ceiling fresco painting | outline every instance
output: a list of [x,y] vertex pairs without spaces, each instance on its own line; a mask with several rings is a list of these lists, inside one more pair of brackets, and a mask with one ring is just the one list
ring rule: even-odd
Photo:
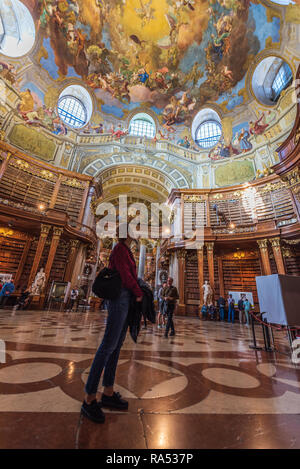
[[[0,33],[0,76],[16,90],[19,98],[15,112],[27,127],[41,127],[58,136],[72,137],[72,132],[93,133],[111,133],[116,140],[130,132],[130,121],[135,111],[150,114],[154,120],[154,140],[166,140],[202,154],[213,161],[232,158],[255,150],[261,142],[274,136],[270,129],[275,126],[283,110],[276,100],[271,102],[271,84],[284,59],[295,70],[299,55],[296,48],[288,49],[292,27],[286,28],[287,20],[298,26],[300,19],[291,13],[300,10],[296,4],[283,6],[267,0],[0,0],[0,19],[5,27]],[[58,109],[61,96],[68,87],[82,85],[91,100],[89,116],[84,125],[75,129],[62,120]],[[220,138],[206,149],[197,143],[196,132],[198,114],[207,109],[215,114],[221,129]],[[24,57],[11,54],[5,52],[15,40],[29,50]]]
[[242,91],[245,85],[245,76],[249,65],[256,55],[268,45],[280,42],[280,18],[261,3],[244,0],[102,0],[23,0],[34,16],[37,29],[42,38],[43,52],[40,57],[40,64],[55,81],[79,76],[95,93],[102,111],[120,118],[142,104],[151,108],[160,115],[166,128],[176,124],[190,124],[198,109],[208,102],[227,103],[227,109],[231,110],[245,100]]

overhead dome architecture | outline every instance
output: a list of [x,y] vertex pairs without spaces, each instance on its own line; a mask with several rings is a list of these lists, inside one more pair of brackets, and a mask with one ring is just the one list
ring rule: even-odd
[[[128,435],[135,425],[136,412],[143,407],[147,421],[143,433],[147,446],[167,447],[174,429],[177,447],[185,447],[187,440],[206,448],[211,441],[183,438],[203,423],[202,438],[216,425],[224,447],[236,447],[244,444],[236,425],[245,425],[249,446],[256,446],[246,425],[258,426],[254,416],[261,415],[260,426],[275,429],[269,439],[262,437],[265,447],[285,447],[290,440],[300,447],[299,424],[289,420],[291,415],[299,413],[300,401],[294,381],[299,369],[291,367],[286,358],[265,358],[278,342],[288,354],[299,335],[300,323],[263,318],[258,278],[276,278],[276,286],[265,290],[280,293],[279,282],[296,282],[300,275],[300,0],[0,0],[0,395],[9,394],[1,408],[16,433],[15,412],[30,412],[35,423],[44,429],[52,414],[63,412],[70,428],[81,396],[81,382],[88,376],[90,355],[106,322],[96,314],[110,305],[98,298],[92,287],[99,271],[113,264],[115,246],[130,257],[130,265],[121,263],[128,274],[122,287],[133,277],[135,294],[146,286],[136,286],[135,272],[152,289],[159,326],[138,345],[129,345],[120,352],[122,371],[114,374],[132,409]],[[258,341],[270,339],[260,356],[262,363],[254,363],[248,347],[252,332],[260,327]],[[134,246],[119,230],[127,224],[138,235]],[[10,348],[3,369],[1,358],[1,333]],[[27,307],[29,313],[9,319],[2,315],[2,308],[13,313]],[[280,429],[288,422],[298,431],[284,439]],[[108,432],[112,447],[123,447],[115,432]],[[67,445],[66,436],[58,428],[59,436],[52,439]],[[172,301],[161,287],[174,285]],[[156,428],[160,428],[163,414],[167,422],[158,440]],[[180,336],[161,343],[161,333],[176,335]],[[141,334],[149,334],[146,318]],[[294,284],[295,297],[290,305],[299,304]],[[125,241],[132,254],[122,251]],[[1,285],[11,284],[6,295]],[[51,333],[43,333],[44,320]],[[82,441],[79,422],[77,444]],[[52,397],[64,403],[49,404]],[[53,332],[56,322],[62,335]],[[208,416],[204,423],[199,418],[204,412]],[[47,408],[44,419],[37,414]],[[45,442],[51,430],[43,432]],[[112,394],[121,406],[120,396]],[[134,382],[136,376],[142,376],[138,384]],[[136,434],[132,441],[141,444]],[[167,367],[158,357],[168,360]],[[18,435],[13,441],[25,441]],[[42,441],[35,434],[34,443]]]

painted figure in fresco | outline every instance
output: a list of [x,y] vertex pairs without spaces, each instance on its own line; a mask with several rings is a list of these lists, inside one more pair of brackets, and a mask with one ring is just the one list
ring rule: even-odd
[[0,76],[12,84],[14,84],[16,80],[16,73],[15,68],[13,65],[3,61],[0,61]]
[[144,84],[146,83],[149,78],[149,75],[143,67],[142,69],[140,69],[138,73],[139,81]]
[[185,136],[184,139],[182,139],[178,140],[177,144],[183,147],[188,149],[191,146],[190,141],[189,141],[187,136]]
[[251,135],[259,135],[263,134],[269,125],[270,124],[260,124],[260,123],[264,117],[264,113],[262,113],[261,117],[256,121],[255,122],[251,121],[249,122],[250,132]]
[[239,142],[240,148],[242,152],[246,152],[252,149],[252,145],[248,140],[250,136],[249,132],[245,129],[243,128],[239,136]]
[[120,139],[121,137],[126,135],[128,134],[128,130],[126,130],[124,131],[121,126],[121,125],[120,123],[117,129],[117,130],[112,132],[113,137],[117,138],[115,139]]
[[26,91],[22,92],[20,92],[21,102],[19,105],[18,109],[20,112],[21,113],[26,113],[34,110],[34,99],[31,93],[30,89],[27,88]]

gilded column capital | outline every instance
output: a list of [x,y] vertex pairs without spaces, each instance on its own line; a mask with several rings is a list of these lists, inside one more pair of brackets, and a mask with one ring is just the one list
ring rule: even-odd
[[41,231],[40,236],[44,238],[46,238],[47,237],[49,232],[51,228],[51,225],[41,224]]
[[178,249],[176,252],[177,258],[180,259],[185,259],[186,255],[186,250],[184,249]]
[[77,247],[79,243],[79,240],[72,239],[70,242],[70,246],[72,250],[75,250]]
[[53,230],[53,238],[58,239],[59,239],[61,235],[63,232],[63,228],[54,227]]
[[268,245],[268,239],[264,239],[260,240],[257,240],[258,245],[261,250],[263,249],[267,249]]
[[274,238],[270,238],[269,240],[271,243],[272,247],[276,248],[280,247],[280,237],[276,237]]
[[142,245],[146,246],[147,244],[147,239],[142,238],[139,240],[140,244],[141,245]]
[[214,246],[214,242],[207,242],[209,243],[205,243],[207,251],[209,252],[213,252]]

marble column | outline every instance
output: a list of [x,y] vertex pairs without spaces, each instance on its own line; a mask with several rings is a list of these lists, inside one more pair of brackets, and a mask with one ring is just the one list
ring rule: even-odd
[[278,274],[280,274],[285,275],[286,273],[280,243],[280,237],[270,238],[269,240],[271,243],[274,256],[276,263]]
[[156,243],[156,251],[155,268],[155,290],[157,290],[160,281],[159,278],[159,269],[158,264],[160,256],[160,240],[157,240]]
[[219,293],[221,297],[225,298],[224,280],[223,271],[223,264],[222,257],[218,257],[218,266],[219,284],[219,288],[220,292]]
[[186,314],[185,307],[185,277],[186,255],[186,250],[184,249],[180,249],[176,251],[176,253],[178,261],[178,289],[179,299],[178,312],[181,314]]
[[64,280],[66,282],[70,282],[72,277],[72,274],[74,269],[74,265],[76,260],[79,243],[79,240],[72,239],[70,242],[70,250],[68,258],[67,266],[65,271]]
[[58,178],[56,181],[54,188],[49,205],[49,208],[52,209],[55,207],[56,202],[57,198],[61,183],[62,178],[62,174],[59,174]]
[[29,288],[32,284],[35,278],[43,252],[47,237],[51,227],[50,225],[41,224],[41,231],[36,251],[31,270],[29,275],[28,282],[28,286]]
[[27,257],[32,241],[32,237],[28,237],[25,244],[20,261],[19,266],[18,264],[18,269],[14,278],[14,282],[16,287],[18,286],[18,283],[20,279],[23,272],[24,267],[26,262]]
[[85,224],[84,222],[87,218],[89,213],[90,207],[90,203],[92,199],[92,197],[94,193],[94,189],[93,187],[89,188],[89,183],[90,182],[86,181],[86,187],[83,194],[82,202],[80,212],[77,219],[78,223]]
[[258,240],[257,242],[259,246],[261,258],[262,263],[263,275],[271,275],[271,269],[268,251],[268,240],[266,239],[261,239],[263,240]]
[[145,270],[146,254],[146,240],[141,238],[140,243],[139,264],[138,269],[138,277],[142,279],[144,279]]
[[9,163],[10,157],[11,157],[11,153],[9,152],[7,152],[5,159],[4,159],[0,168],[0,181],[3,176],[6,170]]
[[54,227],[53,229],[53,233],[48,257],[45,268],[46,282],[47,283],[49,279],[51,270],[56,252],[60,239],[61,235],[63,232],[63,228]]
[[200,301],[199,306],[199,313],[201,309],[203,304],[203,294],[204,274],[203,269],[204,265],[204,261],[203,246],[201,246],[197,251],[198,271],[198,277],[199,293],[199,297]]
[[209,282],[210,285],[212,289],[213,299],[214,297],[214,253],[213,251],[214,247],[214,243],[212,242],[208,242],[210,243],[206,243],[207,254],[208,262]]

